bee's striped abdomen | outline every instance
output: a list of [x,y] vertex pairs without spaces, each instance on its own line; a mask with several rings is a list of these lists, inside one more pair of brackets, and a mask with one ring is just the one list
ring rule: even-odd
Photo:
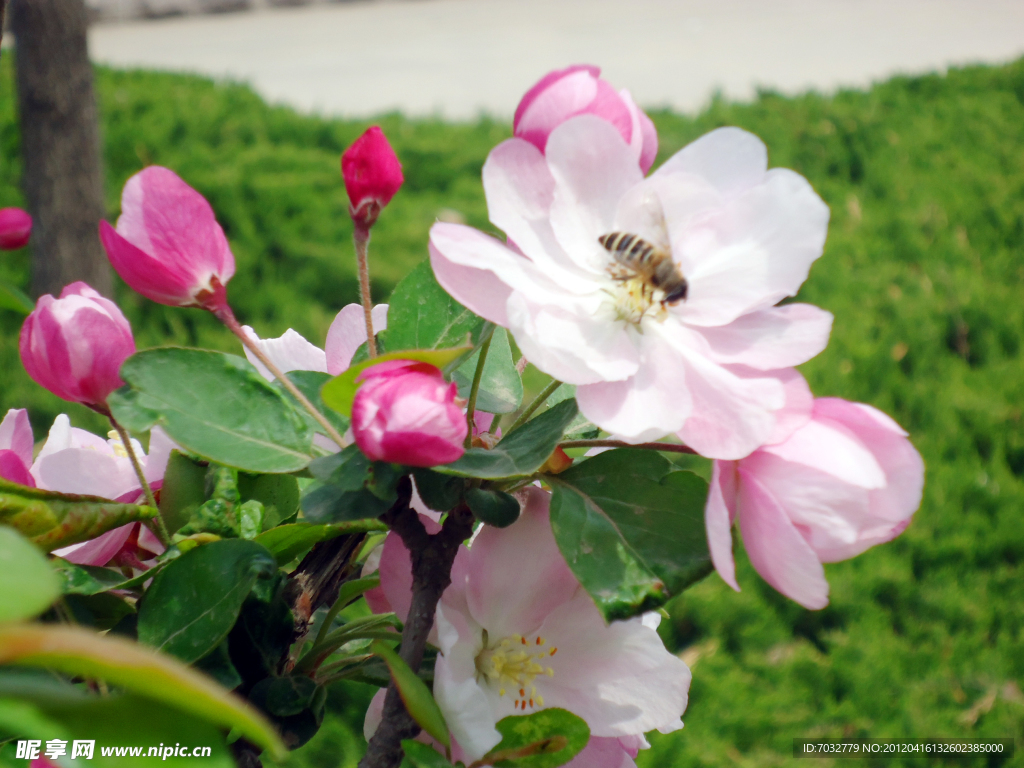
[[635,234],[624,232],[613,232],[599,237],[600,244],[620,261],[625,264],[643,264],[649,260],[656,250],[654,246]]

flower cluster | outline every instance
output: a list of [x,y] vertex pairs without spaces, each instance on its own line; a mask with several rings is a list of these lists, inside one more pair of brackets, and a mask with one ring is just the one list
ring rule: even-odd
[[[630,768],[649,732],[681,729],[692,673],[660,640],[657,608],[711,568],[738,591],[732,532],[737,524],[751,565],[773,588],[809,609],[829,603],[824,564],[847,559],[902,533],[921,501],[924,466],[905,431],[872,406],[814,395],[796,368],[825,349],[834,318],[813,305],[792,301],[824,247],[830,210],[801,175],[769,166],[766,146],[739,128],[718,128],[669,157],[652,174],[659,138],[649,117],[590,65],[551,72],[527,92],[515,113],[512,138],[493,148],[482,171],[490,219],[504,240],[455,223],[436,223],[429,232],[429,262],[397,287],[389,304],[371,304],[368,234],[405,179],[398,159],[379,127],[368,130],[341,157],[360,275],[361,302],[340,309],[320,348],[293,330],[266,340],[236,319],[227,298],[236,260],[208,201],[170,169],[148,166],[127,181],[116,227],[101,221],[98,232],[112,265],[131,288],[158,303],[208,310],[238,338],[247,359],[212,351],[165,348],[137,352],[130,324],[115,304],[81,282],[41,298],[21,329],[20,354],[28,374],[48,391],[110,419],[109,440],[76,428],[61,414],[36,456],[27,411],[11,410],[0,424],[0,476],[34,501],[72,505],[53,553],[71,563],[120,569],[137,603],[139,639],[188,637],[182,653],[232,684],[277,725],[293,748],[312,736],[323,717],[324,688],[340,678],[372,676],[374,655],[388,663],[393,682],[375,697],[364,722],[374,768],[398,766],[409,716],[425,729],[418,738],[455,761],[479,766],[562,750],[572,768]],[[549,711],[580,738],[555,733],[509,747],[509,720]],[[23,246],[32,221],[0,210],[0,248]],[[523,402],[522,373],[528,362],[552,379],[532,403]],[[684,451],[706,458],[710,483],[664,458]],[[234,594],[235,613],[220,605],[208,628],[189,611]],[[415,676],[428,644],[435,649],[431,691]],[[344,619],[343,609],[362,594],[373,615]],[[158,567],[156,599],[136,573]],[[168,584],[190,584],[189,598],[167,597]],[[127,430],[149,431],[148,454]],[[389,530],[376,549],[363,536]],[[252,585],[273,570],[275,588]]]

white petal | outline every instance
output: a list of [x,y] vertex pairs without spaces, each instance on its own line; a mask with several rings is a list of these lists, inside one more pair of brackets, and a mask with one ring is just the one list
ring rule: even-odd
[[736,508],[735,497],[736,467],[734,462],[715,461],[705,510],[705,520],[707,537],[712,561],[721,578],[736,591],[740,590],[735,574],[735,564],[732,551],[732,528]]
[[[253,340],[264,354],[284,373],[300,370],[327,372],[327,363],[324,351],[313,345],[293,329],[288,329],[280,338],[261,340],[250,326],[243,326],[243,330],[249,338]],[[274,376],[263,365],[248,348],[244,349],[246,357],[267,381],[274,381]]]
[[0,424],[0,448],[13,451],[27,468],[32,465],[34,440],[26,409],[10,409]]
[[49,431],[47,439],[39,453],[36,457],[36,463],[46,456],[58,451],[71,447],[72,434],[71,431],[70,420],[66,414],[59,414],[55,419]]
[[787,368],[804,363],[822,351],[827,345],[833,321],[832,314],[811,305],[798,303],[775,307],[743,315],[727,325],[700,329],[709,346],[711,360],[726,364],[741,364],[762,370]]
[[[366,325],[362,305],[353,303],[345,306],[337,314],[328,331],[325,346],[327,372],[333,375],[338,375],[349,367],[352,357],[360,346],[367,341]],[[371,318],[375,334],[387,329],[387,304],[378,304],[371,309]]]
[[551,615],[539,631],[550,644],[558,648],[558,654],[547,660],[554,673],[538,686],[547,706],[564,707],[586,720],[593,736],[626,736],[660,728],[677,728],[686,704],[691,675],[684,662],[666,651],[658,634],[637,618],[606,625],[589,596],[581,588],[573,600]]
[[33,474],[40,488],[66,493],[93,495],[109,499],[115,499],[139,487],[139,482],[127,458],[122,459],[88,448],[69,448],[38,459],[33,469]]
[[162,481],[170,455],[170,451],[181,448],[157,425],[150,432],[149,452],[144,461],[144,474],[149,482]]
[[551,225],[559,241],[572,260],[581,268],[595,274],[605,274],[609,256],[598,241],[599,237],[612,231],[619,202],[629,189],[643,179],[634,153],[613,125],[593,115],[582,115],[564,122],[550,134],[546,149],[546,159],[556,182],[554,197],[551,207]]
[[735,127],[724,127],[709,132],[685,147],[670,158],[656,171],[655,176],[682,172],[705,179],[723,193],[728,194],[748,188],[759,182],[767,170],[767,149],[764,144],[756,135]]

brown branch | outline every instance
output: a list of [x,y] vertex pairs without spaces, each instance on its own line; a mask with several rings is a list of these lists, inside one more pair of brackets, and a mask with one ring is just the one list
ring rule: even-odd
[[[411,607],[404,627],[399,655],[414,671],[418,671],[423,658],[428,635],[433,625],[437,604],[444,590],[450,585],[452,565],[460,545],[472,532],[472,514],[467,507],[461,505],[448,514],[441,531],[434,535],[428,535],[415,510],[393,508],[383,517],[391,529],[401,537],[411,555],[413,576],[413,593]],[[401,740],[415,737],[422,730],[407,713],[393,682],[387,689],[381,723],[369,743],[367,751],[359,764],[359,768],[397,768],[403,759]]]
[[696,455],[696,451],[688,446],[674,443],[650,442],[633,444],[613,439],[582,439],[559,442],[559,447],[564,448],[592,447],[629,448],[689,454]]

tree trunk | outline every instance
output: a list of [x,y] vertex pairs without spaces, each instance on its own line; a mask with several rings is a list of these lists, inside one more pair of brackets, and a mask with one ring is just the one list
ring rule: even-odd
[[16,39],[15,55],[24,171],[23,185],[33,222],[33,242],[32,293],[58,293],[67,284],[81,279],[108,297],[112,292],[111,272],[97,235],[98,223],[105,213],[100,148],[92,69],[88,59],[86,35],[87,13],[83,0],[12,0],[10,5],[11,27]]

